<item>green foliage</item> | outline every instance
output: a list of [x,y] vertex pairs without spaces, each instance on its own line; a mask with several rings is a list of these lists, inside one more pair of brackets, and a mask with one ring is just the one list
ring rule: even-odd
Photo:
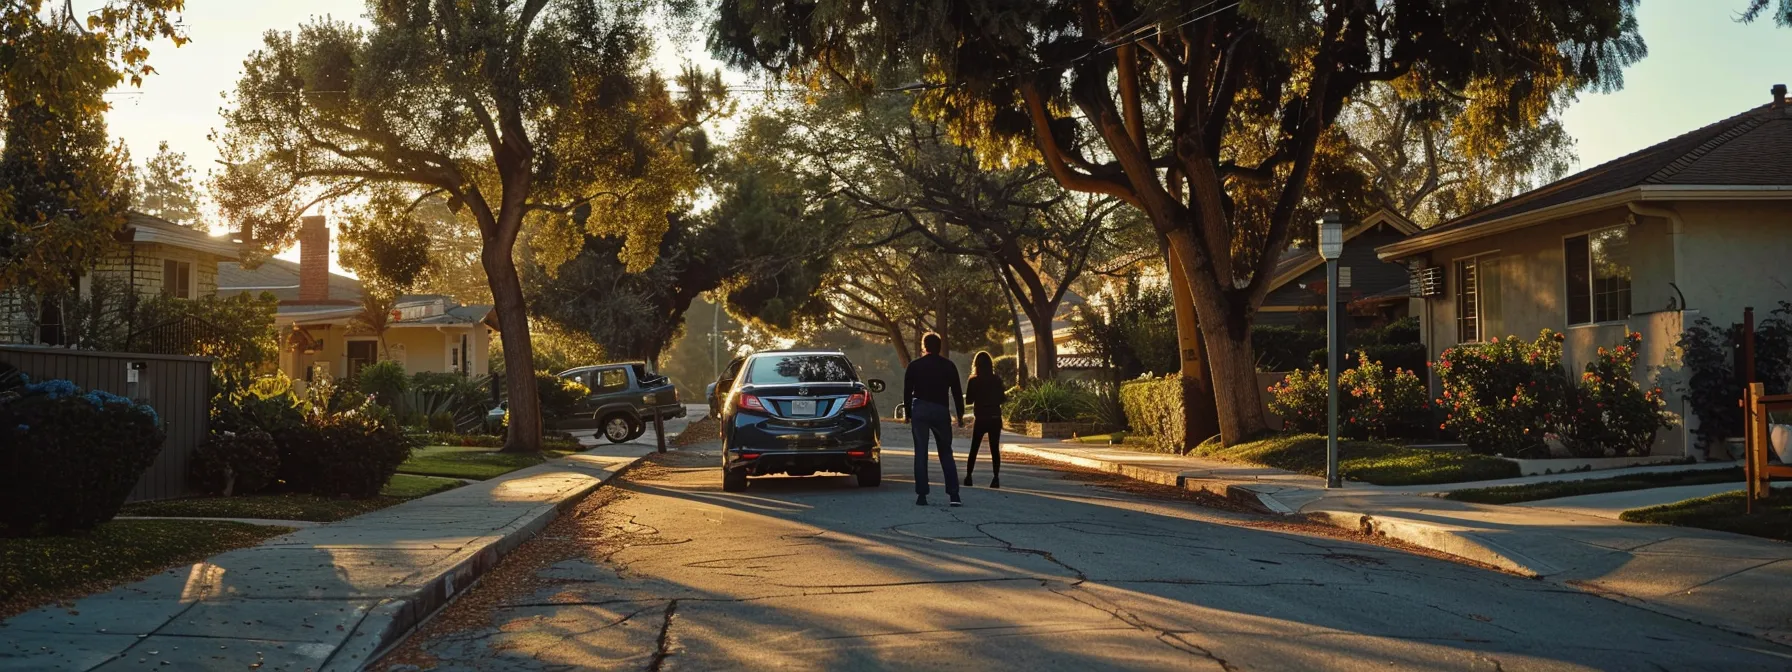
[[280,449],[279,479],[285,489],[325,496],[375,497],[411,452],[414,443],[398,429],[389,411],[369,399],[356,409],[338,413],[314,412],[306,417],[305,424],[276,437]]
[[1771,490],[1767,500],[1754,502],[1751,509],[1743,491],[1734,491],[1653,507],[1629,510],[1620,514],[1620,519],[1626,522],[1694,527],[1792,542],[1792,488],[1780,487]]
[[201,195],[195,183],[193,169],[187,162],[186,154],[173,151],[165,140],[158,144],[157,153],[143,164],[134,174],[135,210],[181,225],[192,227],[199,224]]
[[1179,375],[1171,374],[1161,378],[1140,380],[1124,383],[1120,386],[1119,397],[1131,432],[1150,438],[1158,451],[1176,454],[1186,453],[1193,442],[1187,435],[1189,409],[1185,404],[1186,395],[1185,384]]
[[569,378],[562,378],[546,371],[538,371],[535,377],[539,397],[541,401],[543,414],[550,418],[562,417],[573,412],[584,398],[590,394],[589,388],[577,381]]
[[[1690,373],[1687,383],[1686,398],[1700,422],[1694,432],[1707,446],[1742,434],[1743,417],[1738,403],[1742,396],[1743,385],[1736,371],[1736,348],[1740,347],[1742,332],[1739,324],[1726,329],[1719,329],[1706,317],[1699,317],[1682,334],[1677,342],[1682,361]],[[1755,380],[1762,383],[1768,394],[1792,392],[1792,304],[1782,301],[1769,316],[1756,324],[1755,345],[1756,358]]]
[[1731,483],[1741,484],[1744,480],[1744,470],[1740,468],[1639,473],[1615,477],[1534,483],[1456,490],[1441,494],[1447,499],[1490,504],[1507,504],[1584,495],[1692,485]]
[[235,496],[255,494],[271,486],[278,475],[279,451],[272,434],[258,429],[242,433],[214,433],[194,451],[189,464],[189,484],[202,493]]
[[296,492],[275,492],[243,497],[194,497],[129,503],[120,511],[123,515],[181,517],[216,517],[331,522],[396,505],[410,499],[449,490],[462,485],[460,480],[395,473],[375,498],[348,499],[335,495],[320,495]]
[[32,536],[88,529],[113,518],[140,477],[161,451],[166,434],[154,409],[102,391],[84,391],[65,379],[24,384],[18,397],[0,404],[0,509],[0,536]]
[[265,432],[276,437],[303,424],[311,408],[310,402],[298,396],[293,389],[291,380],[280,374],[257,378],[241,389],[226,389],[215,394],[210,403],[211,429],[214,433],[246,434],[256,432]]
[[184,567],[229,550],[248,547],[292,530],[288,527],[255,525],[226,521],[189,520],[113,520],[81,533],[58,536],[0,540],[0,601],[8,611],[58,603],[65,604],[93,594],[104,586],[126,583],[172,568]]
[[403,398],[410,385],[410,379],[403,365],[394,360],[385,360],[363,366],[357,374],[357,385],[361,391],[373,395],[379,403],[393,410],[407,409],[403,405]]
[[1288,371],[1298,369],[1324,359],[1319,354],[1327,348],[1325,331],[1278,325],[1257,325],[1252,327],[1251,336],[1254,351],[1257,357],[1257,369],[1261,371]]
[[1567,405],[1571,392],[1561,361],[1562,335],[1545,329],[1535,341],[1493,337],[1487,344],[1464,345],[1445,350],[1435,368],[1443,391],[1439,403],[1446,414],[1443,427],[1454,432],[1477,453],[1530,458],[1548,457],[1545,434],[1560,436],[1567,417]]
[[[1346,369],[1353,368],[1361,361],[1380,362],[1388,366],[1421,373],[1427,369],[1429,356],[1426,347],[1420,342],[1420,332],[1417,317],[1408,316],[1382,326],[1351,330],[1346,336],[1345,343],[1366,357],[1353,357],[1351,353],[1345,353],[1341,366]],[[1320,344],[1311,354],[1310,363],[1321,368],[1327,366],[1328,349],[1324,344],[1324,332],[1311,332]]]
[[490,479],[516,470],[540,464],[550,459],[567,455],[569,451],[558,449],[545,449],[540,453],[508,453],[485,447],[467,447],[444,445],[432,445],[420,448],[399,468],[405,473],[480,480]]
[[[1356,358],[1365,363],[1339,374],[1339,402],[1340,434],[1356,439],[1416,438],[1429,418],[1428,392],[1424,383],[1411,370],[1389,367],[1359,352]],[[1284,419],[1291,432],[1322,432],[1328,429],[1329,382],[1326,371],[1315,368],[1291,372],[1282,382],[1268,388],[1273,395],[1268,408]]]
[[1094,410],[1095,399],[1091,393],[1079,387],[1057,381],[1036,381],[1031,386],[1013,388],[1007,392],[1008,401],[1004,410],[1004,417],[1011,422],[1056,423],[1088,420]]
[[1665,402],[1661,388],[1642,389],[1631,376],[1641,343],[1641,334],[1628,332],[1624,344],[1611,348],[1599,348],[1594,360],[1588,363],[1572,401],[1572,411],[1564,442],[1571,452],[1581,456],[1647,455],[1658,430],[1673,428],[1671,416],[1664,411]]
[[1014,355],[1001,355],[992,359],[993,370],[999,379],[1011,383],[1019,382],[1019,372],[1018,357]]
[[[153,350],[165,353],[215,358],[213,373],[227,388],[241,387],[278,359],[274,317],[279,300],[270,292],[222,297],[209,295],[193,299],[141,294],[121,276],[104,274],[95,277],[86,296],[78,296],[71,290],[62,296],[68,341],[84,348],[130,352]],[[196,320],[198,329],[157,329]]]
[[1107,297],[1109,306],[1099,309],[1080,304],[1071,320],[1074,337],[1094,354],[1106,360],[1120,378],[1129,379],[1145,375],[1163,375],[1179,370],[1180,356],[1170,290],[1162,287],[1141,287],[1135,282],[1128,282],[1125,292]]
[[[1405,447],[1375,442],[1345,441],[1340,444],[1340,473],[1344,478],[1379,485],[1419,485],[1479,481],[1521,476],[1516,462],[1478,454]],[[1205,443],[1197,450],[1201,455],[1231,461],[1251,463],[1317,476],[1326,475],[1326,437],[1315,434],[1289,434],[1225,447],[1214,441]]]

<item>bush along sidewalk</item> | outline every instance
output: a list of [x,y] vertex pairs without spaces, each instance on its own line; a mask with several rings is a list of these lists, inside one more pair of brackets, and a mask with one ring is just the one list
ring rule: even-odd
[[66,380],[48,380],[34,383],[16,373],[8,390],[0,390],[0,536],[38,536],[90,529],[114,517],[137,481],[159,454],[166,437],[159,416],[150,406],[98,390],[86,391]]

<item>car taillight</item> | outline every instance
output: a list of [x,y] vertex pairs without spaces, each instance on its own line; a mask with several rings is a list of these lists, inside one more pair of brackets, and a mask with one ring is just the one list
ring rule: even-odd
[[760,453],[740,453],[740,459],[756,459],[760,457]]
[[762,401],[757,396],[742,394],[739,400],[739,407],[746,410],[765,412],[766,409]]
[[849,396],[846,400],[844,408],[848,410],[862,408],[866,406],[871,401],[871,395],[866,392],[860,392]]

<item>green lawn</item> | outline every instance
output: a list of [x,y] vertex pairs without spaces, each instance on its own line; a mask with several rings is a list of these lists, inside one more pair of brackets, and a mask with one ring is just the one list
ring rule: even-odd
[[1775,488],[1768,499],[1756,502],[1756,513],[1746,514],[1744,492],[1732,492],[1692,499],[1660,506],[1625,511],[1619,516],[1623,521],[1696,527],[1792,542],[1792,488],[1782,485]]
[[331,522],[395,505],[405,501],[459,487],[463,483],[455,479],[396,474],[377,497],[366,499],[345,499],[297,493],[266,494],[237,497],[198,497],[127,504],[119,513],[124,516],[219,517]]
[[399,466],[400,473],[478,480],[484,480],[541,463],[546,460],[571,454],[569,450],[546,450],[538,454],[504,453],[497,448],[441,445],[430,445],[413,450],[411,457]]
[[176,520],[113,520],[88,531],[59,536],[28,538],[0,538],[0,619],[40,605],[90,594],[233,549],[250,546],[293,529],[285,527],[254,525],[222,521]]
[[[1493,457],[1468,453],[1411,448],[1375,442],[1344,441],[1340,446],[1340,471],[1345,478],[1379,485],[1414,485],[1463,482],[1515,477],[1521,475],[1517,463]],[[1255,464],[1320,476],[1324,476],[1326,459],[1326,438],[1315,434],[1275,436],[1226,448],[1213,441],[1196,448],[1195,455]]]
[[1549,482],[1460,490],[1443,494],[1446,498],[1477,503],[1502,504],[1560,498],[1572,496],[1675,486],[1734,482],[1741,486],[1745,475],[1740,467],[1733,469],[1677,471],[1627,475],[1608,478]]
[[[1098,434],[1076,437],[1068,440],[1077,443],[1107,445],[1112,445],[1112,434]],[[1121,445],[1138,446],[1153,446],[1154,442],[1151,437],[1132,434],[1125,434]]]

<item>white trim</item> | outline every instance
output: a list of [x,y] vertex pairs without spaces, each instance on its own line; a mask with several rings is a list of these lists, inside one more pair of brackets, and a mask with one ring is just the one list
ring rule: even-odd
[[1424,235],[1377,248],[1377,255],[1384,260],[1401,258],[1456,243],[1468,241],[1550,221],[1636,202],[1694,200],[1792,200],[1792,185],[1642,185],[1608,192],[1487,221],[1432,235]]

